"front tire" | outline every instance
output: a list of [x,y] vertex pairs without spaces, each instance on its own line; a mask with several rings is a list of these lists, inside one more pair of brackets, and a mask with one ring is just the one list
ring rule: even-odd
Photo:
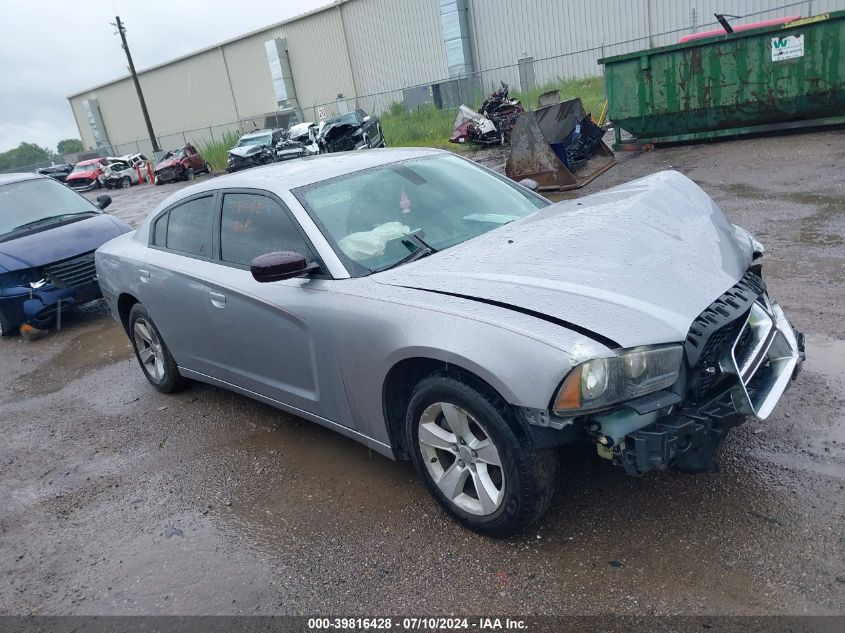
[[18,332],[18,328],[13,326],[11,322],[0,311],[0,337],[8,336],[12,336]]
[[187,181],[192,181],[194,178],[194,172],[192,168],[189,168],[185,171],[184,176],[184,180]]
[[132,307],[129,317],[129,336],[137,359],[148,381],[159,391],[163,393],[171,393],[183,387],[186,383],[186,379],[180,375],[176,364],[153,321],[144,306],[138,303]]
[[129,189],[131,186],[131,178],[127,176],[121,180],[121,188],[125,189]]
[[553,449],[536,449],[528,442],[520,441],[514,431],[516,422],[510,409],[500,398],[485,393],[460,379],[446,375],[436,375],[421,381],[415,390],[408,407],[405,423],[406,440],[416,469],[431,494],[446,512],[468,528],[486,535],[504,537],[517,533],[536,521],[546,512],[554,492],[559,459]]

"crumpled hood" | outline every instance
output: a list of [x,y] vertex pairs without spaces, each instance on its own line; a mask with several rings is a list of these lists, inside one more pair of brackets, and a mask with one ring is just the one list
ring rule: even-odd
[[155,167],[154,173],[169,168],[173,168],[177,167],[180,163],[181,159],[177,158],[171,158],[162,161]]
[[740,279],[751,263],[752,248],[748,235],[736,230],[705,192],[679,172],[665,171],[584,198],[554,204],[529,217],[514,222],[432,256],[371,276],[379,283],[459,295],[533,311],[580,326],[626,347],[683,341],[693,320],[711,303]]
[[242,158],[248,157],[260,152],[264,146],[259,144],[255,145],[236,147],[232,148],[228,153],[234,156]]
[[87,178],[96,178],[102,171],[102,167],[93,167],[89,170],[84,172],[75,172],[68,175],[67,180],[71,180]]
[[5,242],[0,243],[0,267],[13,271],[42,266],[92,251],[111,239],[132,230],[130,226],[108,214],[100,214],[86,219],[54,227]]

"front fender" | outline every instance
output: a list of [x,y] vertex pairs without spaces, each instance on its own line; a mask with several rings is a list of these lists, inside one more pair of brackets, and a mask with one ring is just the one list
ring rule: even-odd
[[371,291],[384,294],[384,290],[369,280],[345,280],[353,294],[333,294],[337,350],[352,414],[359,431],[383,443],[390,443],[383,408],[383,387],[390,370],[405,359],[416,358],[431,359],[459,367],[474,374],[487,383],[510,405],[546,410],[561,381],[574,365],[589,358],[611,355],[612,351],[589,338],[544,320],[502,308],[455,297],[437,296],[409,289],[391,288],[388,294],[377,297],[367,294]]

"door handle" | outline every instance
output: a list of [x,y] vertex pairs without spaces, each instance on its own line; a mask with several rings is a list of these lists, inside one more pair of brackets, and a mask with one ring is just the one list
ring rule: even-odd
[[209,292],[209,298],[212,305],[217,308],[224,308],[226,304],[226,298],[223,294],[215,292]]
[[150,279],[150,275],[149,271],[141,269],[140,271],[139,269],[139,277],[140,281],[144,283],[148,283]]

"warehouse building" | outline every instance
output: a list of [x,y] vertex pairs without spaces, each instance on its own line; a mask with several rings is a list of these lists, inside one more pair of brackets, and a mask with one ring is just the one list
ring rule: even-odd
[[[743,16],[747,22],[792,15],[810,15],[841,8],[841,0],[808,0],[804,2],[749,0],[597,0],[587,3],[551,0],[338,0],[327,6],[138,72],[153,124],[163,149],[175,147],[189,141],[197,144],[221,138],[223,134],[272,125],[287,126],[299,120],[317,120],[358,107],[376,115],[397,101],[410,109],[429,102],[441,107],[455,107],[462,102],[475,103],[502,80],[525,91],[559,78],[594,76],[602,73],[597,58],[676,42],[684,34],[715,28],[714,12]],[[117,154],[152,150],[133,84],[128,76],[68,96],[85,147]]]

